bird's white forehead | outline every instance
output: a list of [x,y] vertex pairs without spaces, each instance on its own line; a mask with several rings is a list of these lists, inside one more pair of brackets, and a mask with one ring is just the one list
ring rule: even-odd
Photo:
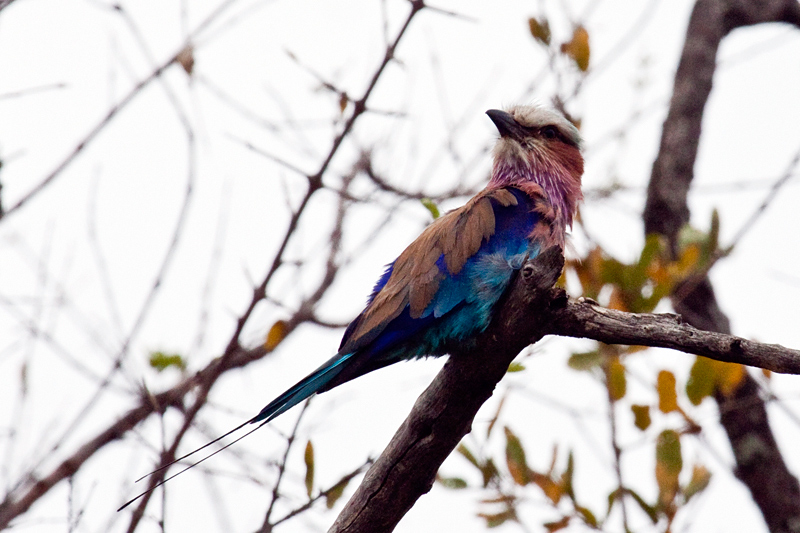
[[506,110],[519,125],[526,127],[538,128],[546,126],[555,126],[565,135],[571,139],[580,146],[581,140],[580,135],[576,127],[562,115],[555,110],[545,107],[529,105],[516,105]]

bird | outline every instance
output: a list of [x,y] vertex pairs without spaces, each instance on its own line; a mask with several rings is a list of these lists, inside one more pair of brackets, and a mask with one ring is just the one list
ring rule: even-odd
[[364,309],[347,327],[336,355],[264,407],[249,423],[266,423],[313,395],[327,391],[365,374],[403,360],[445,355],[454,349],[466,347],[489,325],[498,303],[515,273],[525,262],[553,246],[564,249],[566,237],[582,197],[581,182],[583,171],[582,142],[578,129],[560,113],[544,106],[518,105],[504,110],[490,109],[486,113],[498,130],[499,136],[494,147],[491,177],[486,187],[466,203],[434,220],[385,270],[376,283]]
[[466,203],[434,220],[385,270],[376,283],[364,309],[347,327],[336,355],[264,407],[257,415],[221,436],[144,476],[139,481],[195,454],[250,424],[258,424],[255,428],[197,462],[162,480],[121,506],[121,510],[151,491],[237,442],[304,400],[368,373],[400,361],[429,356],[442,356],[460,348],[469,348],[479,334],[487,328],[503,295],[515,274],[526,262],[554,246],[564,249],[566,237],[582,197],[581,186],[583,163],[580,134],[575,126],[557,111],[543,106],[517,105],[504,110],[492,109],[486,112],[500,134],[494,146],[491,176],[487,186]]

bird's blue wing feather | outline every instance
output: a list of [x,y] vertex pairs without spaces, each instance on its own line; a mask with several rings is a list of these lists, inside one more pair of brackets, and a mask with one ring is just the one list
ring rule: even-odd
[[[351,323],[345,332],[338,354],[264,408],[253,421],[270,420],[318,391],[322,392],[354,378],[400,360],[429,355],[441,355],[451,348],[471,341],[474,336],[488,326],[495,305],[502,295],[516,270],[522,266],[526,257],[533,257],[539,253],[540,243],[531,237],[535,226],[542,221],[535,204],[542,199],[533,198],[517,188],[508,188],[506,193],[487,191],[460,209],[445,216],[451,217],[421,236],[394,262],[389,265],[376,284],[365,311]],[[437,231],[456,231],[462,233],[436,235]],[[413,307],[421,301],[424,305],[417,312]],[[438,255],[430,256],[431,249],[442,251]],[[471,254],[464,249],[470,246],[476,249]],[[477,207],[482,199],[491,203]],[[451,271],[454,264],[458,271]]]

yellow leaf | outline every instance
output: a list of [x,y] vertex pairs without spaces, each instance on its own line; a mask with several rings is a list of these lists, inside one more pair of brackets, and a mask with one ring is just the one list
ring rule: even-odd
[[584,72],[588,70],[590,58],[590,54],[589,35],[587,30],[583,26],[579,26],[574,29],[572,40],[561,45],[561,51],[571,57],[579,69]]
[[349,102],[349,99],[346,93],[342,92],[340,95],[339,105],[340,109],[340,112],[343,114],[345,111]]
[[635,419],[635,426],[643,431],[649,427],[651,423],[651,419],[649,410],[649,406],[645,405],[631,405],[631,409],[634,415]]
[[772,375],[772,371],[767,369],[761,368],[762,373],[767,380],[771,380]]
[[273,324],[268,333],[264,345],[265,349],[269,352],[273,350],[283,341],[287,334],[287,326],[286,322],[282,320],[278,320]]
[[701,253],[701,247],[696,243],[691,243],[682,250],[677,265],[677,274],[684,277],[692,272],[695,268],[698,265]]
[[676,379],[673,373],[666,370],[663,370],[659,372],[657,379],[657,390],[659,398],[659,410],[664,413],[667,413],[678,410],[676,387]]
[[618,358],[613,358],[608,362],[607,373],[607,386],[612,400],[616,401],[622,399],[626,393],[626,379],[625,368]]
[[732,363],[725,363],[714,361],[718,367],[717,374],[717,386],[721,393],[726,396],[730,396],[737,390],[743,379],[745,374],[745,369],[743,365]]

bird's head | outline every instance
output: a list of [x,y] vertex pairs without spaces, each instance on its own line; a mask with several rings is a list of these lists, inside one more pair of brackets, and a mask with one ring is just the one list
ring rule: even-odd
[[540,186],[566,225],[570,225],[582,195],[580,190],[583,171],[583,158],[581,154],[581,139],[577,128],[559,113],[545,107],[518,105],[504,111],[491,109],[486,112],[501,134],[493,150],[494,162],[489,187],[522,186],[533,184]]

